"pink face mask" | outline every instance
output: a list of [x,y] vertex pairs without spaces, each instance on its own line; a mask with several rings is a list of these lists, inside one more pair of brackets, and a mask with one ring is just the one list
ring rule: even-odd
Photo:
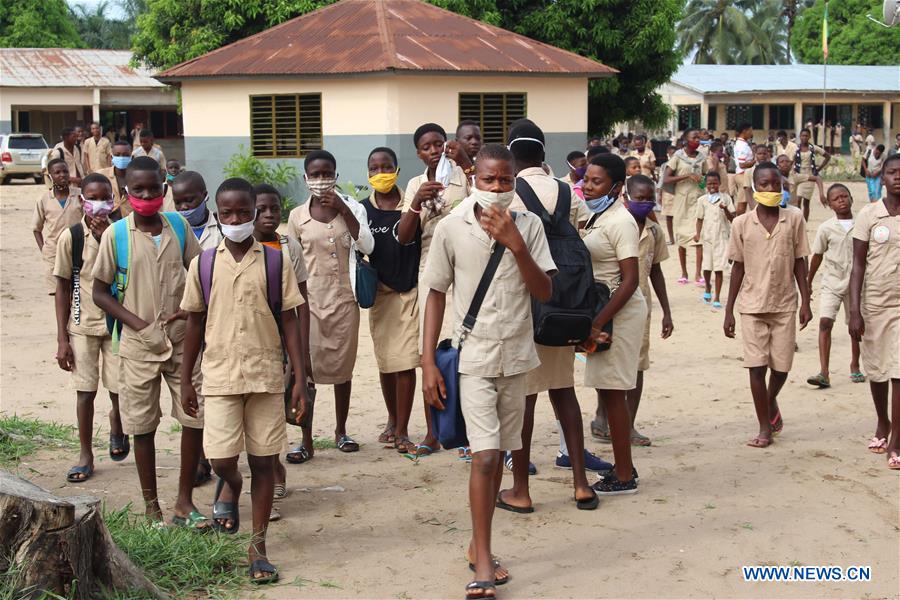
[[114,205],[113,200],[95,200],[85,199],[83,195],[81,197],[83,205],[83,209],[86,215],[92,218],[102,218],[107,216],[113,211]]
[[129,194],[128,199],[135,212],[142,216],[152,216],[160,211],[164,201],[164,196],[148,199],[142,199]]

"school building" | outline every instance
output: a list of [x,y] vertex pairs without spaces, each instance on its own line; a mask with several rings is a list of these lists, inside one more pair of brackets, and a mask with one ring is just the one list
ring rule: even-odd
[[153,78],[148,71],[130,66],[131,55],[130,51],[54,48],[1,48],[0,53],[0,133],[19,132],[41,133],[51,146],[58,142],[61,128],[98,121],[103,125],[104,131],[115,137],[127,138],[136,123],[141,122],[152,130],[166,155],[176,158],[183,157],[182,121],[178,111],[177,91]]
[[452,139],[457,123],[468,118],[480,123],[485,142],[504,142],[508,123],[525,116],[539,124],[546,134],[548,162],[562,170],[567,152],[585,146],[589,79],[614,76],[615,70],[597,62],[416,0],[343,0],[156,74],[157,80],[181,87],[187,164],[203,173],[211,190],[221,179],[222,166],[243,146],[258,157],[292,163],[302,172],[302,159],[310,149],[325,148],[336,155],[340,182],[366,183],[366,159],[371,148],[387,145],[397,152],[401,168],[401,185],[425,169],[415,152],[411,135],[422,123],[435,122],[444,127]]
[[[733,137],[735,128],[744,122],[752,123],[754,130],[766,133],[780,129],[797,132],[809,122],[817,123],[822,120],[823,90],[823,65],[707,65],[687,64],[681,66],[668,82],[657,90],[674,114],[668,129],[679,133],[689,127],[706,128],[715,132],[728,131]],[[827,66],[825,121],[843,124],[841,145],[843,152],[849,152],[849,135],[858,122],[871,129],[878,143],[893,143],[893,137],[900,129],[900,66]]]

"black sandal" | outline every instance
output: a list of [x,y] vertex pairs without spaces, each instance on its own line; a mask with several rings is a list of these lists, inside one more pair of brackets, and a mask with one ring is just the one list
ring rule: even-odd
[[[220,502],[218,499],[226,483],[224,479],[219,478],[217,484],[215,493],[213,506],[212,525],[217,531],[228,534],[234,534],[238,532],[240,523],[240,516],[237,502]],[[227,521],[231,520],[233,524],[232,528],[227,528],[224,523],[220,523],[219,520]]]
[[[496,577],[496,570],[502,567],[500,561],[496,559],[492,559],[492,564],[495,570],[495,580],[494,582],[495,586],[505,585],[510,579],[510,575],[508,574],[504,577]],[[476,572],[476,564],[469,562],[468,564],[469,568],[473,573]]]
[[[111,459],[116,462],[120,462],[126,459],[130,452],[130,438],[126,433],[119,436],[111,433],[109,436],[109,455]],[[114,454],[114,450],[119,452]]]
[[575,500],[577,509],[582,510],[594,510],[598,508],[599,504],[599,498],[596,492],[591,488],[592,494],[592,498],[579,500],[576,496]]
[[[475,580],[466,585],[466,589],[465,600],[492,599],[496,597],[496,587],[494,583],[489,581],[479,581]],[[469,593],[475,590],[481,590],[481,593]]]
[[348,435],[344,434],[338,440],[336,445],[339,450],[343,452],[348,453],[357,452],[360,448],[359,444]]
[[308,461],[312,458],[307,449],[301,445],[290,450],[285,457],[286,462],[293,464],[302,464]]
[[[274,583],[279,580],[279,574],[277,568],[266,559],[258,559],[253,561],[249,569],[249,574],[251,583],[262,585]],[[268,574],[267,576],[258,578],[254,576],[257,573],[264,573]]]

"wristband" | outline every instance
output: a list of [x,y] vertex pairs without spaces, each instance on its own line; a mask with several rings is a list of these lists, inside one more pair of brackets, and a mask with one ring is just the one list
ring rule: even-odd
[[422,210],[417,210],[410,206],[409,209],[409,211],[414,213],[415,214],[421,214]]

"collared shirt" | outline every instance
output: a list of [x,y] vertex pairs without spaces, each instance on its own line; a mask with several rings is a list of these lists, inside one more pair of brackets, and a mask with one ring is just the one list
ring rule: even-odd
[[615,204],[602,213],[585,228],[586,233],[584,241],[591,255],[594,279],[607,285],[611,290],[615,290],[621,282],[621,271],[619,262],[628,258],[640,257],[640,231],[635,221],[620,199]]
[[[75,300],[73,296],[67,330],[71,333],[79,333],[84,335],[101,336],[108,335],[105,313],[94,304],[92,293],[93,280],[92,270],[99,248],[99,241],[91,234],[90,227],[82,220],[83,237],[82,264],[79,276],[80,299],[79,297],[80,323],[75,323]],[[72,229],[68,228],[62,232],[59,238],[53,275],[66,280],[73,280],[73,244]]]
[[108,138],[101,136],[99,141],[92,137],[88,138],[83,144],[84,164],[86,175],[111,166],[111,144]]
[[[539,167],[530,167],[518,172],[517,177],[522,179],[531,187],[546,210],[552,216],[556,210],[559,191],[558,180],[548,175]],[[587,221],[590,217],[591,213],[581,198],[574,193],[571,193],[569,220],[577,231],[579,222]],[[509,210],[523,211],[528,210],[520,197],[516,195]]]
[[[468,196],[469,191],[468,181],[461,167],[455,166],[448,186],[443,192],[442,199],[443,205],[440,211],[435,211],[423,205],[419,217],[422,230],[421,243],[422,247],[420,265],[420,274],[424,270],[427,256],[437,224]],[[406,187],[403,199],[403,206],[408,210],[412,205],[413,200],[420,186],[428,181],[428,168],[424,173],[411,179]]]
[[165,170],[166,166],[166,158],[160,147],[158,145],[154,145],[148,153],[142,146],[138,145],[132,152],[132,157],[149,156],[159,163],[161,170]]
[[891,216],[888,211],[883,199],[865,206],[856,217],[852,238],[868,243],[863,299],[865,305],[876,310],[887,308],[900,307],[900,216]]
[[207,220],[203,228],[198,237],[198,241],[202,250],[218,247],[219,244],[224,238],[220,230],[217,216],[210,210],[208,214]]
[[127,200],[127,195],[124,186],[120,187],[118,180],[115,174],[114,167],[110,167],[97,170],[96,173],[101,174],[107,177],[111,184],[113,192],[114,205],[117,209],[122,207],[122,217],[126,216],[132,212],[130,205]]
[[[530,295],[512,252],[505,251],[482,305],[473,330],[465,339],[460,357],[459,372],[484,377],[506,376],[529,372],[540,364],[534,344]],[[457,337],[460,333],[463,321],[487,264],[494,245],[475,217],[475,200],[469,197],[438,224],[434,231],[433,250],[429,255],[421,280],[426,287],[445,293],[453,285],[454,332]],[[550,275],[556,272],[556,266],[552,259],[541,220],[529,211],[516,212],[515,222],[532,257],[539,268]]]
[[773,161],[779,157],[777,156],[784,155],[793,163],[795,159],[798,148],[797,144],[789,140],[787,142],[783,147],[780,142],[776,140],[775,145],[775,156],[773,157]]
[[[201,252],[199,244],[191,233],[189,224],[185,221],[185,249],[182,256],[179,239],[171,229],[166,219],[162,217],[162,228],[159,249],[150,234],[137,229],[134,218],[131,214],[126,220],[131,240],[129,260],[128,285],[124,295],[123,307],[150,324],[155,332],[163,328],[162,320],[178,311],[184,289],[186,269],[194,257]],[[159,362],[167,360],[171,355],[171,348],[166,352],[159,348],[157,352],[147,344],[148,335],[140,334],[123,325],[119,354],[128,359]],[[114,244],[114,227],[110,226],[103,234],[93,271],[93,278],[109,284],[114,283],[117,268],[116,251]],[[177,320],[164,327],[165,332],[172,345],[178,344],[184,339],[185,321]]]
[[836,217],[832,217],[821,224],[818,229],[811,248],[813,254],[823,255],[822,270],[822,288],[843,296],[849,288],[849,281],[852,264],[853,246],[853,229],[845,230]]
[[644,152],[639,154],[636,150],[629,152],[627,156],[638,158],[642,174],[648,177],[653,177],[655,173],[656,162],[655,161],[655,156],[649,148],[645,147]]
[[[230,395],[254,393],[281,393],[284,389],[282,358],[282,345],[276,320],[268,304],[264,246],[256,240],[238,264],[223,241],[217,246],[208,308],[205,304],[199,278],[199,260],[192,259],[180,308],[189,312],[206,313],[205,330],[205,346],[201,367],[203,378],[202,391],[203,395]],[[282,311],[289,311],[304,303],[291,262],[285,259],[282,263]]]
[[734,218],[732,225],[728,258],[744,265],[744,276],[735,307],[739,313],[753,314],[779,312],[791,312],[797,310],[798,298],[793,272],[795,260],[809,255],[809,249],[802,212],[793,210],[779,209],[778,219],[771,233],[759,222],[757,209]]
[[58,240],[63,231],[69,228],[83,218],[83,210],[80,198],[80,189],[70,185],[69,195],[62,207],[54,195],[52,190],[40,195],[36,200],[31,224],[32,230],[42,232],[44,243],[42,253],[45,258],[51,258],[55,256]]
[[701,241],[711,243],[717,240],[727,240],[731,226],[721,206],[725,206],[732,214],[735,210],[735,203],[731,196],[725,193],[720,193],[718,202],[712,204],[709,200],[709,194],[705,194],[698,199],[695,214],[696,218],[703,220],[701,231]]
[[647,301],[648,309],[650,305],[650,282],[649,278],[652,266],[669,258],[665,235],[660,225],[648,218],[641,233],[639,243],[639,288]]
[[[703,176],[707,171],[708,167],[706,157],[703,153],[698,152],[695,157],[691,158],[682,150],[678,150],[668,162],[666,166],[670,169],[672,175],[677,177],[694,174]],[[674,196],[678,199],[692,200],[702,195],[703,191],[699,186],[699,182],[692,181],[691,179],[684,179],[679,181],[675,185]]]
[[742,138],[738,137],[734,144],[734,158],[736,163],[735,170],[737,174],[743,173],[745,169],[741,167],[741,163],[747,162],[753,158],[753,152],[748,142]]
[[[59,142],[47,153],[48,161],[61,158],[66,162],[70,175],[75,176],[82,177],[85,175],[81,149],[76,144],[70,152],[65,146],[63,142]],[[62,156],[59,155],[62,150]]]

